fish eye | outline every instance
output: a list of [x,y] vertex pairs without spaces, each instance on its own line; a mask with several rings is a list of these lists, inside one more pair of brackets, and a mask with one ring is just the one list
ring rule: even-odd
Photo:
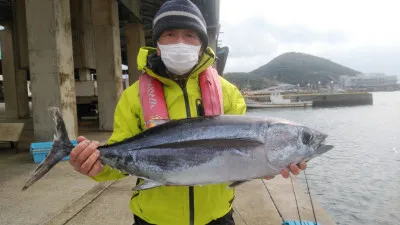
[[309,144],[312,139],[312,134],[311,132],[307,130],[303,130],[302,136],[302,140],[303,144],[307,145],[308,144]]

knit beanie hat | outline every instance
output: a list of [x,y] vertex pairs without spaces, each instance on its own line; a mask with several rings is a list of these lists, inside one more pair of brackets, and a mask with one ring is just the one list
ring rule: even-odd
[[168,29],[190,29],[195,30],[198,34],[202,42],[204,48],[208,46],[207,26],[201,12],[197,6],[189,0],[171,0],[164,3],[156,14],[153,20],[153,40],[155,44],[163,32]]

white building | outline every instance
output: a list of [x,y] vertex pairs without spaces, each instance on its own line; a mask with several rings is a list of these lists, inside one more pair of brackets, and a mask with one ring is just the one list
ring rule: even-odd
[[344,89],[351,90],[361,90],[376,91],[395,90],[397,86],[397,76],[390,76],[380,73],[374,73],[372,74],[362,74],[354,76],[342,75],[339,79],[340,86]]

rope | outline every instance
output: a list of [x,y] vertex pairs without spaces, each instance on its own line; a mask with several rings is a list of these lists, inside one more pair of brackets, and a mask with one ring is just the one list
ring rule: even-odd
[[315,209],[314,209],[311,193],[309,187],[307,176],[305,170],[304,173],[307,186],[308,192],[310,199],[311,204],[313,212],[314,219],[316,224],[318,224],[316,217]]

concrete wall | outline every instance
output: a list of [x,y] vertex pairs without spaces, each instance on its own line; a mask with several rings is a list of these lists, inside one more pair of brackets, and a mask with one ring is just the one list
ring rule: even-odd
[[[373,95],[370,93],[361,93],[359,94],[339,94],[331,95],[327,94],[325,95],[321,95],[316,98],[313,99],[313,107],[318,107],[339,106],[348,106],[365,105],[369,105],[373,104]],[[308,98],[306,97],[302,97],[304,98],[299,98],[305,100]]]

